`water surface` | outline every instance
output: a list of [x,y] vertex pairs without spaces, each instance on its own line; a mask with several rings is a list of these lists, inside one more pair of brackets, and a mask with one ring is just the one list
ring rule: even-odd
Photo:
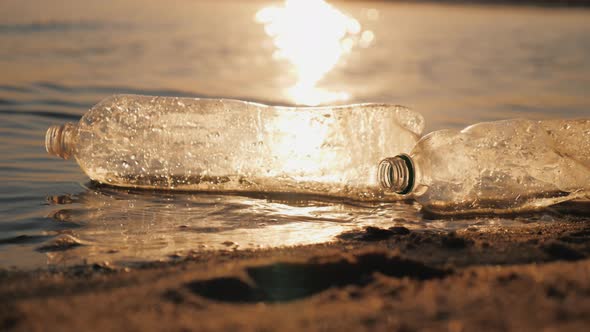
[[[236,98],[283,105],[340,104],[362,102],[388,102],[405,105],[425,115],[428,131],[451,127],[458,128],[480,121],[520,117],[539,119],[590,117],[590,10],[578,9],[464,5],[402,4],[387,2],[334,2],[330,8],[319,0],[308,10],[279,2],[243,1],[65,1],[3,0],[0,18],[0,154],[0,267],[29,268],[106,261],[118,263],[169,258],[172,254],[198,250],[260,248],[327,242],[343,231],[369,225],[385,227],[400,225],[416,229],[461,229],[469,226],[482,228],[583,219],[550,211],[532,216],[448,220],[425,218],[415,203],[403,202],[392,204],[370,204],[302,197],[260,197],[202,194],[172,194],[109,189],[92,185],[76,164],[48,157],[43,148],[45,130],[51,125],[78,120],[86,110],[101,99],[115,93]],[[67,250],[53,244],[75,238],[80,244]]]

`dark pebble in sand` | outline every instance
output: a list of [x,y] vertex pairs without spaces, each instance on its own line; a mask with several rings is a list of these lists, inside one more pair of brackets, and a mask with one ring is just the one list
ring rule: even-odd
[[405,235],[410,234],[410,230],[405,227],[401,226],[396,226],[388,228],[390,229],[386,229],[375,227],[369,226],[365,228],[365,234],[363,238],[365,240],[380,240],[389,238],[396,235]]
[[445,247],[451,249],[462,249],[467,247],[467,246],[471,244],[471,241],[467,240],[464,238],[457,236],[456,233],[452,232],[447,234],[447,235],[442,237],[441,244]]
[[0,319],[0,330],[4,331],[7,330],[15,328],[20,320],[20,317],[15,313],[9,313],[9,314],[1,318]]
[[410,234],[411,231],[407,228],[402,226],[393,226],[395,227],[390,227],[389,230],[390,231],[395,235],[405,235]]
[[584,258],[585,256],[584,254],[565,244],[560,242],[554,241],[550,241],[543,246],[543,250],[548,254],[553,257],[558,259],[569,260],[578,260]]
[[383,240],[391,237],[395,235],[406,235],[410,233],[410,230],[404,227],[398,226],[392,227],[388,229],[379,228],[378,227],[369,226],[365,228],[365,234],[360,238],[366,241],[372,241]]
[[[89,264],[80,265],[72,267],[68,272],[77,277],[84,277],[82,276],[88,277],[96,275],[96,273],[105,274],[109,274],[114,273],[118,271],[118,269],[112,266],[109,262],[105,261],[105,262]],[[122,270],[125,271],[125,269]]]
[[105,272],[109,272],[117,270],[107,261],[104,262],[91,264],[93,265],[91,265],[92,270],[96,271]]
[[365,228],[365,233],[362,238],[364,240],[381,240],[386,239],[394,235],[393,234],[390,230],[371,226],[369,226]]
[[384,240],[397,235],[405,235],[410,233],[410,230],[404,227],[398,226],[387,229],[371,226],[366,226],[362,231],[358,230],[351,231],[342,233],[337,237],[344,240],[376,241]]
[[520,279],[520,277],[517,273],[511,272],[511,273],[504,275],[500,275],[496,277],[497,281],[502,284],[507,284],[513,281]]
[[54,239],[48,243],[38,247],[36,250],[41,252],[62,251],[68,250],[73,248],[79,246],[83,245],[80,240],[70,235],[63,235]]

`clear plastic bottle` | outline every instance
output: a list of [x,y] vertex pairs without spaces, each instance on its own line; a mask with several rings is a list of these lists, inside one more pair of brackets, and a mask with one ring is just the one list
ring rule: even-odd
[[438,214],[483,213],[509,213],[537,209],[568,200],[590,197],[590,120],[554,120],[542,121],[520,120],[501,121],[476,124],[461,131],[449,130],[437,131],[423,137],[409,155],[401,155],[383,160],[379,165],[379,181],[383,187],[395,192],[412,196],[428,211]]
[[424,126],[423,116],[400,106],[377,104],[365,104],[331,107],[305,108],[274,107],[235,100],[116,95],[102,101],[85,114],[78,124],[67,124],[49,128],[46,137],[46,148],[49,153],[67,159],[73,156],[84,171],[92,180],[115,186],[176,190],[269,192],[292,192],[346,197],[369,200],[394,199],[399,196],[387,193],[378,185],[376,164],[384,157],[410,151],[419,138]]

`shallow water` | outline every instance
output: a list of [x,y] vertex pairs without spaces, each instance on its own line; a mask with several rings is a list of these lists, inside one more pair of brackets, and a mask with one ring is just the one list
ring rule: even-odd
[[[258,248],[327,242],[343,231],[369,225],[385,227],[400,225],[415,229],[444,229],[480,228],[577,220],[581,218],[549,210],[535,215],[505,218],[427,219],[413,203],[371,204],[305,197],[174,194],[119,190],[91,185],[75,163],[51,158],[44,152],[44,133],[49,125],[78,120],[85,110],[103,98],[115,93],[238,98],[283,105],[370,102],[388,102],[406,105],[424,114],[428,131],[449,127],[462,127],[475,122],[520,117],[540,119],[586,117],[590,116],[590,10],[528,7],[415,5],[380,2],[334,2],[334,7],[348,15],[346,20],[320,6],[308,20],[299,19],[297,8],[287,8],[294,30],[269,26],[268,1],[174,2],[128,0],[124,1],[51,1],[3,1],[0,17],[0,145],[0,267],[30,268],[106,261],[118,263],[169,258],[173,254],[197,250]],[[335,30],[333,35],[314,33],[314,22],[323,22]]]

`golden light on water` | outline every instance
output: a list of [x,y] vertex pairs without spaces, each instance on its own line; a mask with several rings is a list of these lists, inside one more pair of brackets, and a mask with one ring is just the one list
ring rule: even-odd
[[289,97],[298,104],[312,105],[347,100],[350,96],[344,91],[329,91],[317,87],[320,80],[338,64],[342,57],[350,52],[360,38],[360,42],[365,44],[374,38],[371,31],[362,33],[361,25],[357,20],[344,14],[323,0],[286,0],[283,6],[267,6],[256,13],[256,22],[264,24],[266,34],[272,38],[276,49],[274,56],[279,59],[285,59],[291,63],[297,76],[297,82],[286,91]]

